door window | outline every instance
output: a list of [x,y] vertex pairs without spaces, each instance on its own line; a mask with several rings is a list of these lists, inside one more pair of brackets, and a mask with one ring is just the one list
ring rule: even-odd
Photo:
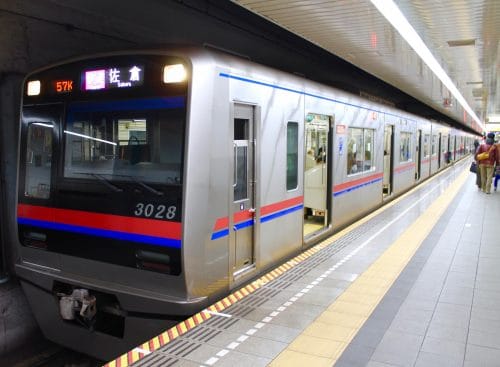
[[234,118],[234,175],[235,175],[233,184],[234,190],[234,201],[244,200],[248,198],[248,150],[249,128],[249,120],[241,118]]

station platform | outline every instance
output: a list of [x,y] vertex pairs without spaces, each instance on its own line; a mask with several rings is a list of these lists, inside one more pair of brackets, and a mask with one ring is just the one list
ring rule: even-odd
[[417,367],[500,366],[500,225],[500,191],[487,195],[475,187],[475,176],[468,171],[470,158],[454,165],[392,202],[187,320],[105,365],[109,367],[140,366],[224,367],[229,366],[286,366],[385,367],[408,366]]

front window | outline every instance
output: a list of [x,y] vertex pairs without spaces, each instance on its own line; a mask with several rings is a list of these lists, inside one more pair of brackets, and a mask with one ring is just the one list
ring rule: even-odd
[[27,134],[26,168],[25,181],[25,189],[24,193],[26,197],[41,199],[45,199],[49,198],[51,185],[52,148],[52,142],[53,124],[45,122],[35,122],[29,124]]
[[[123,101],[112,103],[81,103],[70,105],[64,135],[65,142],[64,177],[121,181],[136,181],[170,185],[182,183],[182,154],[183,150],[184,110],[179,108],[165,109],[141,109],[139,103]],[[112,110],[112,107],[125,107],[125,109]],[[137,107],[127,111],[126,106]]]

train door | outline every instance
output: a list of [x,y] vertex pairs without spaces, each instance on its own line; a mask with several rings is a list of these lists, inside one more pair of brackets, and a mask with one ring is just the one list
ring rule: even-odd
[[422,130],[417,130],[417,135],[416,155],[417,160],[415,168],[416,168],[415,175],[415,179],[416,181],[420,180],[421,174],[421,157],[422,137]]
[[328,224],[330,202],[329,187],[331,187],[330,180],[330,159],[329,155],[330,149],[330,128],[332,120],[331,116],[310,113],[306,115],[305,128],[305,150],[306,154],[304,166],[304,237],[309,236],[326,228]]
[[254,219],[255,207],[255,158],[254,107],[249,105],[235,104],[233,121],[234,129],[233,149],[234,151],[233,160],[232,201],[230,216],[230,224],[232,227],[232,244],[231,259],[234,259],[233,267],[234,277],[253,266],[255,260],[254,255],[255,231]]
[[384,133],[384,143],[383,180],[383,197],[385,198],[391,195],[393,191],[393,163],[394,129],[394,125],[386,125]]

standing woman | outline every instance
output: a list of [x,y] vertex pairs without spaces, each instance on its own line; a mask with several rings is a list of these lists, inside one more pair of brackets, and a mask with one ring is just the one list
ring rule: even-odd
[[498,182],[500,179],[500,135],[497,135],[497,138],[495,146],[496,146],[496,157],[497,159],[495,171],[494,190],[497,191]]
[[[494,145],[494,133],[488,133],[486,141],[482,144],[481,144],[476,152],[475,157],[476,161],[478,161],[478,165],[481,177],[481,187],[483,192],[490,194],[494,167],[497,159],[496,156],[496,148]],[[479,161],[478,156],[482,153],[488,153],[488,158],[480,160]]]
[[[476,184],[479,190],[481,190],[481,178],[478,161],[475,158],[476,162]],[[480,143],[476,138],[474,141],[474,153],[477,153]]]

